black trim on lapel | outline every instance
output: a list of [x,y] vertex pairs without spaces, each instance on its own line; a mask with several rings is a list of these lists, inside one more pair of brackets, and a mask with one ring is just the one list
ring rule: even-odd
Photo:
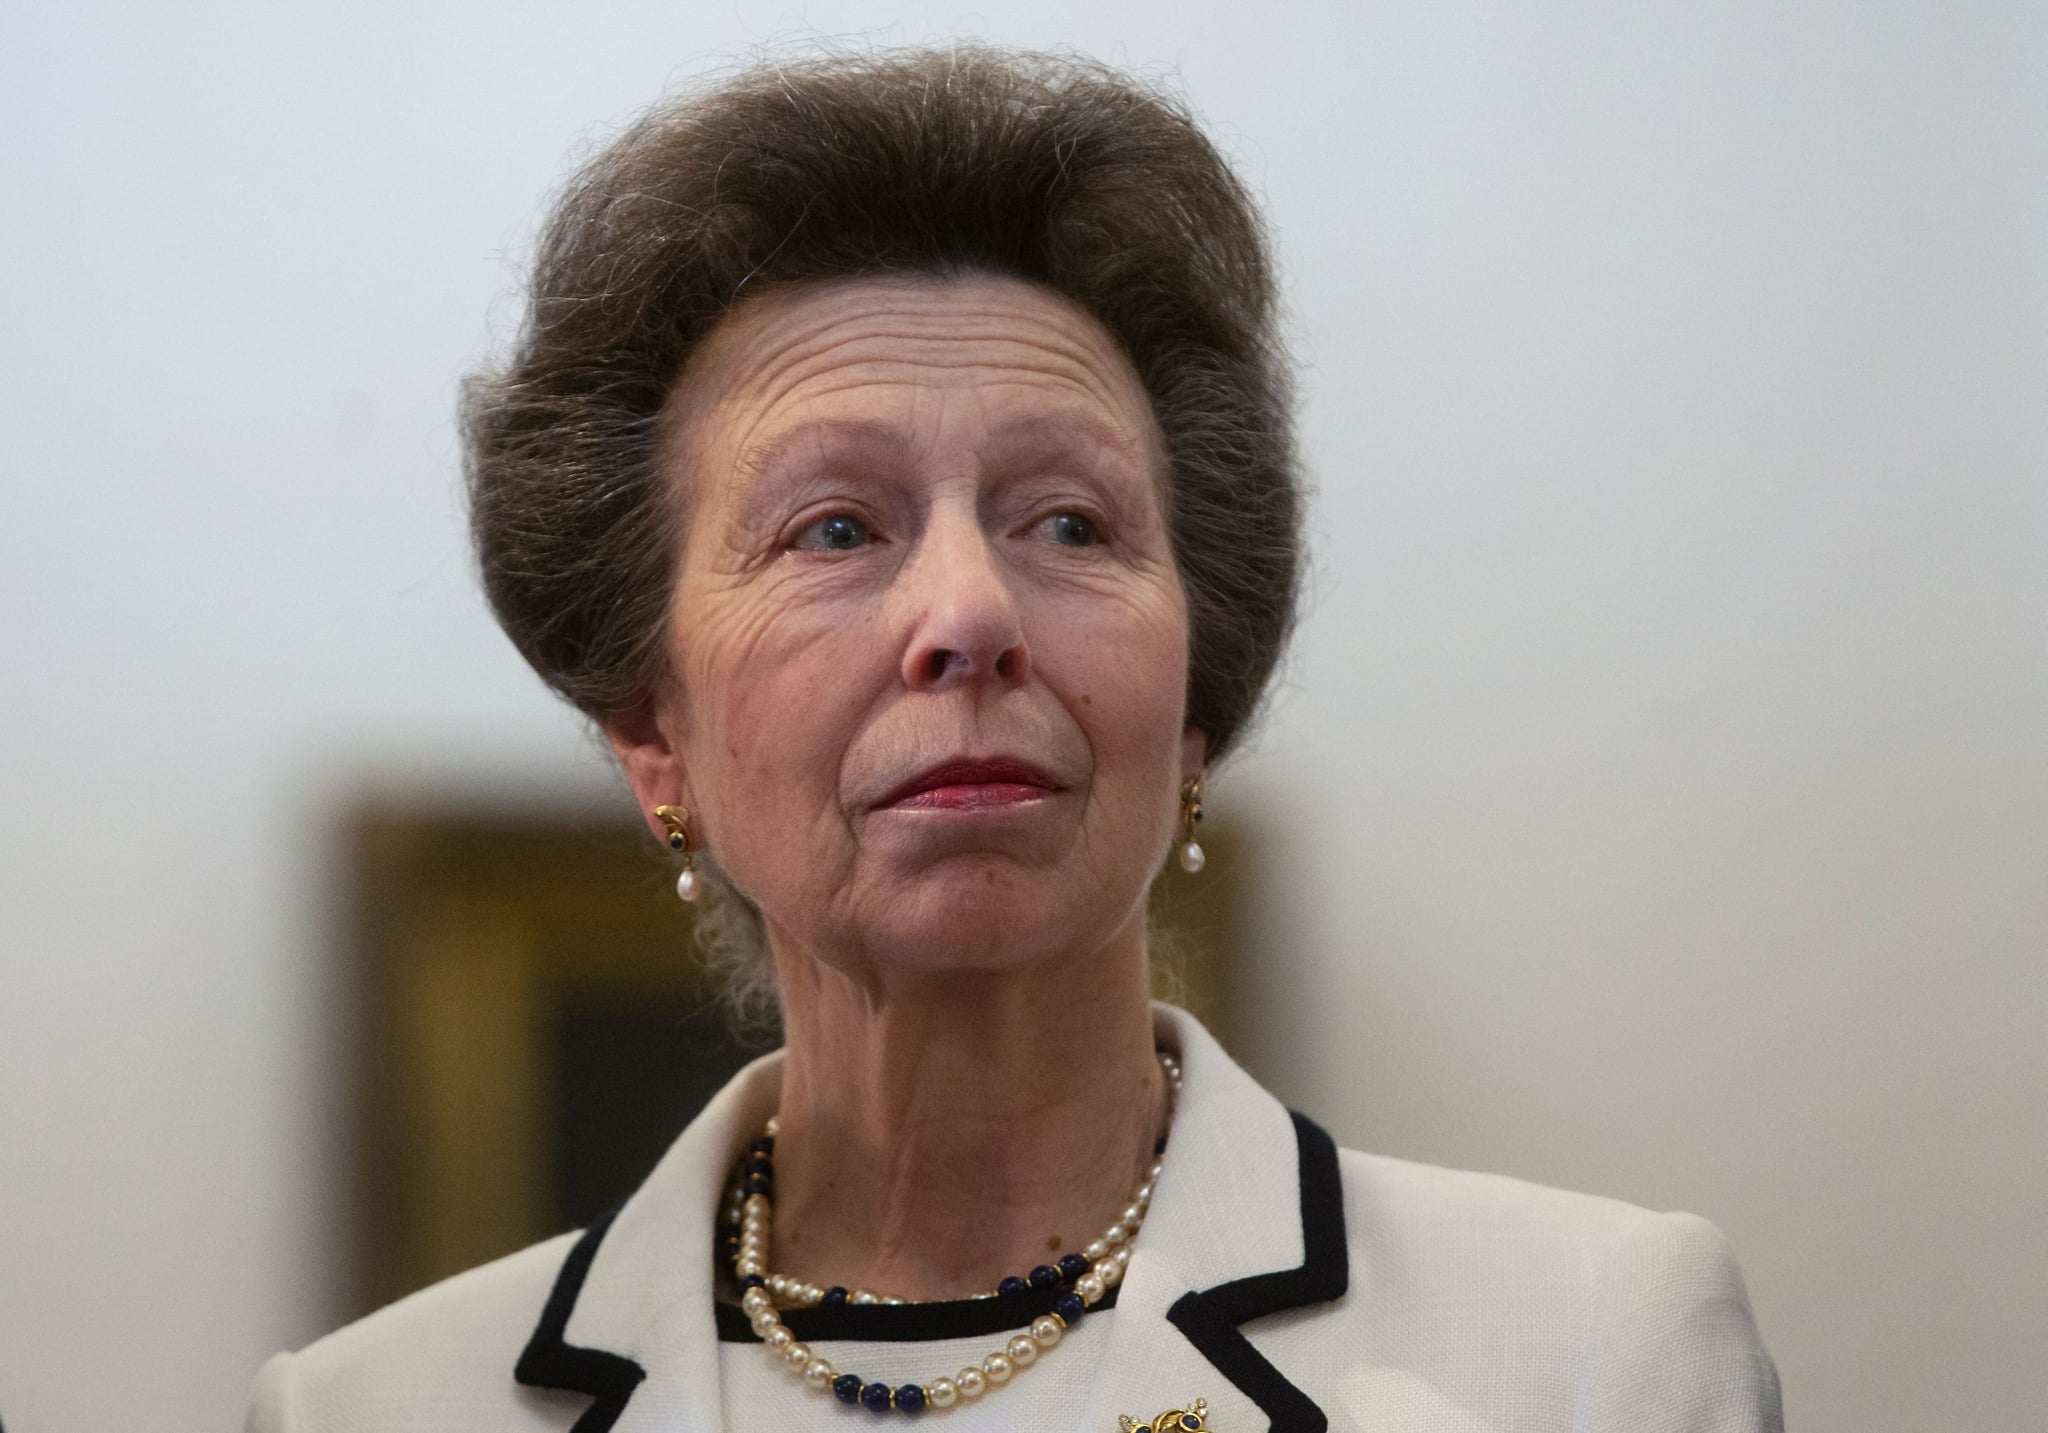
[[1205,1358],[1270,1417],[1270,1433],[1325,1433],[1329,1422],[1323,1410],[1258,1352],[1237,1326],[1251,1319],[1286,1309],[1339,1298],[1348,1288],[1348,1253],[1337,1147],[1327,1133],[1303,1115],[1290,1111],[1297,1137],[1304,1260],[1299,1268],[1254,1275],[1183,1295],[1168,1311],[1168,1318]]
[[614,1216],[607,1215],[590,1226],[567,1255],[534,1332],[516,1364],[515,1377],[522,1385],[593,1395],[595,1400],[574,1423],[571,1433],[608,1433],[646,1373],[634,1360],[607,1351],[571,1346],[563,1336],[593,1260]]

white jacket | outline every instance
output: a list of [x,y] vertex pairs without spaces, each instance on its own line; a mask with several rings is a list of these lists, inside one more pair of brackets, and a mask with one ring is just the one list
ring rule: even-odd
[[[1211,1433],[1316,1433],[1325,1428],[1377,1433],[1775,1433],[1782,1428],[1778,1385],[1726,1241],[1709,1222],[1494,1176],[1456,1172],[1338,1149],[1321,1129],[1267,1095],[1184,1011],[1158,1006],[1160,1043],[1180,1050],[1185,1078],[1168,1159],[1117,1301],[1101,1378],[1079,1433],[1117,1433],[1118,1416],[1207,1399]],[[259,1373],[248,1433],[706,1433],[722,1428],[711,1231],[732,1160],[777,1102],[779,1055],[745,1068],[692,1123],[617,1215],[428,1288],[292,1354],[278,1354]],[[818,1426],[875,1419],[823,1399]]]

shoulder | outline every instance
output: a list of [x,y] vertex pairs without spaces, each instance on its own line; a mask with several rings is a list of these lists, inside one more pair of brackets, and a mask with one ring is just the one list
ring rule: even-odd
[[[1445,1168],[1345,1149],[1339,1152],[1347,1224],[1354,1241],[1363,1238],[1397,1271],[1426,1273],[1433,1259],[1457,1250],[1468,1265],[1476,1248],[1486,1252],[1482,1267],[1496,1274],[1574,1282],[1585,1277],[1624,1239],[1662,1216],[1624,1201],[1550,1187],[1503,1175]],[[1688,1216],[1674,1216],[1710,1231],[1712,1226]]]
[[1744,1297],[1741,1276],[1727,1238],[1709,1221],[1689,1213],[1658,1213],[1623,1201],[1540,1185],[1508,1176],[1449,1169],[1345,1150],[1340,1152],[1347,1229],[1354,1243],[1362,1241],[1380,1280],[1421,1293],[1424,1287],[1481,1281],[1506,1294],[1520,1287],[1545,1293],[1618,1294],[1641,1289],[1672,1288],[1718,1297]]
[[444,1432],[567,1428],[585,1401],[519,1387],[512,1373],[577,1235],[566,1234],[435,1284],[330,1334],[297,1353],[278,1354],[258,1374],[246,1423],[247,1433],[375,1433],[432,1426]]
[[1755,1327],[1744,1282],[1729,1242],[1713,1224],[1690,1213],[1656,1213],[1622,1201],[1556,1189],[1504,1176],[1447,1169],[1346,1150],[1339,1152],[1350,1274],[1340,1320],[1354,1367],[1374,1370],[1345,1391],[1381,1416],[1400,1408],[1423,1424],[1448,1407],[1520,1406],[1530,1427],[1768,1430],[1782,1427],[1776,1371]]

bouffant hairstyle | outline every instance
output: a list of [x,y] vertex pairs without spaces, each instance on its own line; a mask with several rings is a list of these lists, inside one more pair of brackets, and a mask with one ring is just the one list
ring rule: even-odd
[[538,243],[525,321],[503,365],[470,378],[462,411],[472,528],[488,601],[516,647],[558,693],[595,719],[640,709],[662,684],[684,501],[664,479],[662,411],[690,353],[734,306],[768,289],[847,276],[1001,274],[1040,284],[1079,304],[1119,342],[1145,386],[1165,442],[1171,534],[1188,601],[1191,637],[1187,721],[1207,734],[1212,759],[1233,747],[1259,703],[1291,627],[1297,590],[1300,501],[1292,446],[1289,373],[1277,340],[1275,286],[1261,221],[1247,192],[1180,102],[1111,69],[1078,58],[966,48],[839,56],[763,65],[655,107],[579,171],[560,197]]

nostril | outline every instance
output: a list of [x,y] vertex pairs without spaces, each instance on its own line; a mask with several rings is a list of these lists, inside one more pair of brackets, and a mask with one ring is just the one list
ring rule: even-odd
[[926,660],[927,679],[935,682],[944,677],[955,656],[950,650],[938,649],[932,652]]
[[1014,658],[1014,649],[1005,651],[996,659],[995,668],[998,675],[1006,679],[1013,675],[1015,663]]

